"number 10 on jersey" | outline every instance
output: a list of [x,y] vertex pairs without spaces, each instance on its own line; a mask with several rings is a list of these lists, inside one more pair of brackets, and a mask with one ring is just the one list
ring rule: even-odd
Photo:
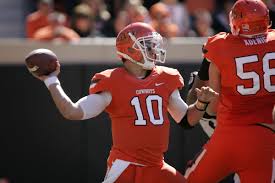
[[[142,109],[140,103],[141,102],[139,97],[134,97],[131,101],[131,105],[134,106],[135,112],[137,116],[136,120],[135,121],[135,125],[140,126],[142,126],[147,125],[148,121],[146,119],[148,119],[148,117],[146,118],[144,116],[143,110],[147,110],[147,112],[149,116],[149,122],[150,122],[155,125],[162,125],[164,121],[163,117],[163,113],[162,108],[163,108],[162,101],[163,103],[162,97],[161,97],[157,95],[150,95],[145,99],[146,109]],[[154,110],[156,110],[157,110],[159,118],[158,120],[154,115]],[[154,100],[157,104],[157,109],[153,109],[153,104]]]

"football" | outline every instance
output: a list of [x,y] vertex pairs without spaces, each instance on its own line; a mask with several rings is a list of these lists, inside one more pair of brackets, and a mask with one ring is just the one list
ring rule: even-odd
[[27,67],[30,72],[34,73],[39,76],[45,75],[49,75],[51,73],[56,70],[57,62],[58,64],[58,59],[55,53],[48,49],[44,49],[42,48],[40,49],[36,49],[32,51],[26,56],[25,61]]

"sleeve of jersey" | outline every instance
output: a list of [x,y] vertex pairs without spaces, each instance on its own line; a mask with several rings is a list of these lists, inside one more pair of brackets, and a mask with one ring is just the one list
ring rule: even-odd
[[221,35],[215,35],[217,36],[209,37],[208,40],[203,46],[202,50],[204,58],[208,60],[206,61],[212,62],[217,65],[219,65],[222,60],[220,59],[222,55],[221,56],[222,52],[221,50],[222,44],[222,40],[219,36]]
[[93,94],[102,92],[103,91],[110,91],[109,83],[108,76],[107,78],[104,74],[98,73],[94,75],[91,80],[91,84],[89,90],[89,94]]
[[183,78],[177,69],[173,69],[173,73],[170,75],[170,79],[168,81],[171,89],[173,92],[176,88],[177,89],[181,90],[184,86],[184,82]]

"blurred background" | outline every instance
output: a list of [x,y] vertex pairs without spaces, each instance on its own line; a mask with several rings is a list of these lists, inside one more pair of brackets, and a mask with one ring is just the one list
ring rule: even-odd
[[[31,50],[39,48],[48,48],[56,53],[61,63],[61,70],[60,79],[65,91],[75,101],[81,97],[87,95],[91,77],[97,72],[122,65],[116,56],[114,44],[117,33],[124,27],[130,23],[140,21],[149,23],[168,40],[168,53],[165,65],[178,69],[183,76],[187,85],[190,73],[198,69],[202,58],[201,48],[207,37],[222,31],[229,32],[228,19],[228,13],[235,0],[143,0],[0,0],[0,77],[1,85],[0,92],[1,96],[0,115],[0,183],[94,183],[103,181],[106,168],[106,160],[112,143],[111,138],[111,128],[108,116],[104,113],[93,119],[82,121],[67,121],[59,114],[44,84],[30,76],[24,64],[24,58]],[[166,161],[183,173],[187,162],[193,158],[207,140],[207,136],[199,125],[191,130],[184,130],[177,126],[171,118],[171,133],[169,150],[165,155]],[[274,22],[275,0],[265,0],[270,10],[270,17]],[[183,98],[186,98],[186,86],[181,92]]]

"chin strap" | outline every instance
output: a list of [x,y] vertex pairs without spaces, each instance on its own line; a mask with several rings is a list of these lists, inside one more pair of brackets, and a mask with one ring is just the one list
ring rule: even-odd
[[143,64],[131,58],[131,57],[124,53],[117,51],[117,54],[121,56],[127,60],[131,61],[133,63],[138,65],[147,70],[152,70],[154,66],[152,63],[152,65],[148,64],[150,65],[146,64]]

